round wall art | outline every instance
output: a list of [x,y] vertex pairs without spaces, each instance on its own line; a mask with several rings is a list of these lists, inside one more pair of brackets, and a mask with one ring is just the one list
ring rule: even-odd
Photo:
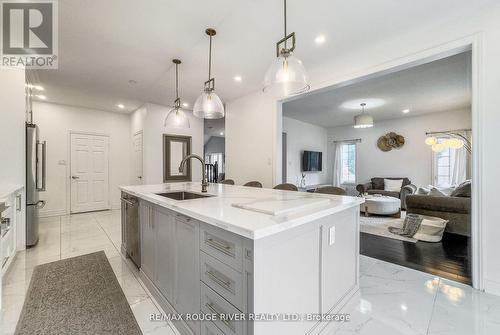
[[404,136],[396,134],[395,132],[390,132],[378,138],[377,145],[378,147],[381,151],[386,152],[390,151],[393,149],[399,149],[405,144],[405,140]]

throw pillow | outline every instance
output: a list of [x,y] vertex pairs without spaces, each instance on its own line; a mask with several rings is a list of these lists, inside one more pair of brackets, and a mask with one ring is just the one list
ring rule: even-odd
[[447,195],[435,187],[431,188],[431,189],[428,194],[430,196],[438,196],[442,197],[447,196]]
[[416,193],[416,194],[421,195],[428,195],[428,194],[430,191],[430,189],[422,187],[419,187]]
[[467,180],[458,186],[451,194],[452,197],[471,197],[471,180]]
[[403,179],[391,180],[393,179],[384,179],[384,190],[387,191],[396,192],[400,192],[402,187],[403,181]]

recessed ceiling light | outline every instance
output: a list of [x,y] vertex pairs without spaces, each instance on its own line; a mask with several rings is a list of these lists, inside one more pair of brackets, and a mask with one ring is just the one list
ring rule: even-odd
[[185,102],[181,105],[184,107],[189,107],[189,104],[186,102]]
[[402,110],[402,113],[406,114],[410,112],[410,109],[406,109]]
[[124,109],[126,107],[122,104],[117,104],[117,107],[121,109]]
[[35,95],[36,97],[42,100],[46,100],[48,98],[44,95]]
[[319,45],[323,44],[326,40],[326,37],[323,35],[319,35],[315,38],[315,42],[318,46]]
[[225,134],[222,132],[220,132],[220,136],[223,136]]
[[243,81],[242,80],[242,77],[238,75],[233,77],[234,81],[239,82]]

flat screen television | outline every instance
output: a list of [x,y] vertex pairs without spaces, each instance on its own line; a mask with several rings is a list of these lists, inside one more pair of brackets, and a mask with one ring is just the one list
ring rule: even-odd
[[322,171],[322,152],[308,151],[304,151],[302,157],[302,171]]

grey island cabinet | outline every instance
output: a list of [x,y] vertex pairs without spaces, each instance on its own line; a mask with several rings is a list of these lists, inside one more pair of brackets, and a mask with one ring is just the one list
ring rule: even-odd
[[[137,198],[139,202],[140,277],[181,334],[212,335],[323,334],[327,334],[340,325],[338,321],[358,297],[359,206],[363,199],[349,197],[321,195],[224,185],[210,185],[207,194],[202,194],[197,183],[177,183],[171,184],[132,186],[122,187],[122,191]],[[187,192],[200,196],[185,200],[171,199],[165,194]]]

